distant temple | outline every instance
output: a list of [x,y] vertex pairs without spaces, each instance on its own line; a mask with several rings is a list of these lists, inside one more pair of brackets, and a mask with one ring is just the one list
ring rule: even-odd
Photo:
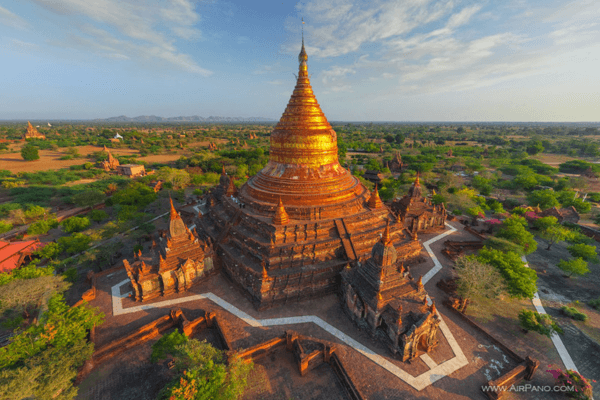
[[117,170],[120,164],[118,160],[112,156],[112,155],[105,145],[103,151],[105,151],[108,155],[108,159],[104,161],[101,162],[101,167],[106,171]]
[[32,124],[28,121],[26,132],[23,137],[25,139],[44,139],[46,138],[44,134],[39,133],[36,128],[32,126]]
[[432,204],[431,200],[422,195],[419,173],[418,172],[416,178],[407,195],[393,201],[391,205],[391,209],[395,214],[397,219],[402,222],[404,226],[412,232],[419,232],[444,228],[447,216],[444,204],[436,205]]
[[397,152],[394,157],[388,164],[388,168],[389,168],[391,172],[402,172],[405,168],[406,166],[402,161],[401,155]]
[[437,344],[436,334],[440,323],[434,304],[427,306],[427,294],[421,280],[415,281],[403,262],[398,261],[397,251],[392,242],[388,223],[380,241],[373,246],[371,257],[363,264],[353,268],[349,268],[342,270],[342,306],[356,324],[368,330],[372,336],[378,336],[388,347],[393,354],[398,354],[403,361],[410,360],[431,349]]
[[160,244],[154,242],[150,254],[144,256],[141,251],[134,255],[134,261],[130,264],[126,258],[123,261],[137,301],[145,301],[153,298],[187,290],[213,270],[212,253],[211,246],[199,240],[194,233],[189,230],[175,209],[171,199],[170,220],[169,228],[166,238],[159,238]]

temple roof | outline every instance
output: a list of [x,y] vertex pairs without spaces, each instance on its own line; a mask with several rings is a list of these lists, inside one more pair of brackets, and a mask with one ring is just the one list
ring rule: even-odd
[[9,272],[16,268],[18,268],[24,257],[44,247],[46,245],[36,240],[14,242],[6,242],[0,240],[0,272]]
[[[338,161],[337,135],[327,120],[318,103],[312,89],[307,69],[308,57],[303,44],[299,56],[299,69],[296,85],[285,110],[270,138],[269,162],[258,174],[251,178],[240,190],[240,198],[246,196],[255,201],[276,204],[281,197],[286,206],[305,206],[337,203],[357,199],[366,190],[355,177],[340,165]],[[296,208],[292,207],[292,212],[296,212]]]

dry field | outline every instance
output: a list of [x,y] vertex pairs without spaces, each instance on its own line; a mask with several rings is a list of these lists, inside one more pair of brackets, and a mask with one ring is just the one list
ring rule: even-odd
[[532,157],[542,162],[551,166],[558,167],[559,164],[569,161],[578,159],[576,158],[564,155],[542,153]]
[[[19,143],[11,146],[11,150],[17,151],[14,153],[4,153],[0,154],[0,170],[8,170],[12,172],[34,172],[48,170],[53,170],[67,168],[73,165],[80,165],[90,160],[85,157],[92,153],[102,150],[102,147],[89,145],[76,147],[82,158],[78,158],[69,160],[60,160],[60,158],[68,154],[65,149],[57,150],[39,150],[40,159],[35,161],[28,162],[23,160],[20,154],[20,149],[24,143]],[[187,150],[176,149],[169,154],[151,155],[144,157],[139,157],[138,160],[153,163],[160,163],[176,161],[183,155],[189,155]],[[131,156],[140,154],[138,150],[126,148],[109,149],[113,155]],[[207,147],[210,141],[203,141],[190,144],[196,147],[200,146]],[[228,140],[220,139],[212,139],[211,141],[218,143],[226,143]]]

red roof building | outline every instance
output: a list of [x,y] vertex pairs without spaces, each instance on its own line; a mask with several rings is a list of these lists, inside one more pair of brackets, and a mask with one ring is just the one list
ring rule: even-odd
[[0,241],[0,273],[4,273],[9,272],[21,266],[26,257],[30,257],[32,253],[44,247],[46,243],[42,243],[37,240],[14,242]]

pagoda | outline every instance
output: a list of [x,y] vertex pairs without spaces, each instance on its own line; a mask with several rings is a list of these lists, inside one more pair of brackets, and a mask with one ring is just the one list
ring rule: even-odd
[[376,243],[367,262],[354,268],[347,268],[342,271],[342,307],[354,322],[385,343],[394,355],[398,355],[404,361],[413,359],[420,354],[427,352],[437,344],[436,334],[440,323],[434,304],[427,305],[427,296],[421,277],[416,282],[408,269],[398,258],[398,253],[393,245],[388,222],[380,241]]
[[176,292],[181,292],[186,290],[213,271],[213,258],[210,244],[202,241],[185,225],[180,215],[175,209],[171,199],[170,204],[170,218],[169,227],[166,238],[159,238],[159,245],[154,240],[151,251],[145,255],[140,251],[134,254],[134,259],[131,264],[127,259],[122,260],[132,286],[135,300],[140,301],[146,301],[161,296],[166,296]]
[[399,199],[394,200],[390,206],[396,217],[411,233],[422,232],[443,229],[445,226],[447,215],[444,204],[433,204],[430,198],[423,196],[422,191],[419,172],[417,172],[415,181],[408,191],[408,194]]
[[28,123],[26,131],[23,137],[25,139],[44,139],[46,138],[44,134],[39,133],[39,132],[36,128],[32,126],[32,125],[28,120]]
[[[224,169],[218,187],[211,192],[207,201],[208,210],[196,223],[201,233],[213,241],[219,265],[224,271],[249,297],[258,310],[278,304],[323,296],[338,291],[341,281],[340,272],[347,264],[365,262],[392,213],[380,200],[377,190],[372,193],[338,161],[337,136],[322,111],[312,90],[307,69],[307,54],[302,40],[296,86],[281,118],[270,136],[269,161],[263,169],[236,190]],[[399,259],[406,261],[417,258],[423,246],[406,231],[401,223],[395,219],[389,229],[393,239],[389,244],[397,249]]]

